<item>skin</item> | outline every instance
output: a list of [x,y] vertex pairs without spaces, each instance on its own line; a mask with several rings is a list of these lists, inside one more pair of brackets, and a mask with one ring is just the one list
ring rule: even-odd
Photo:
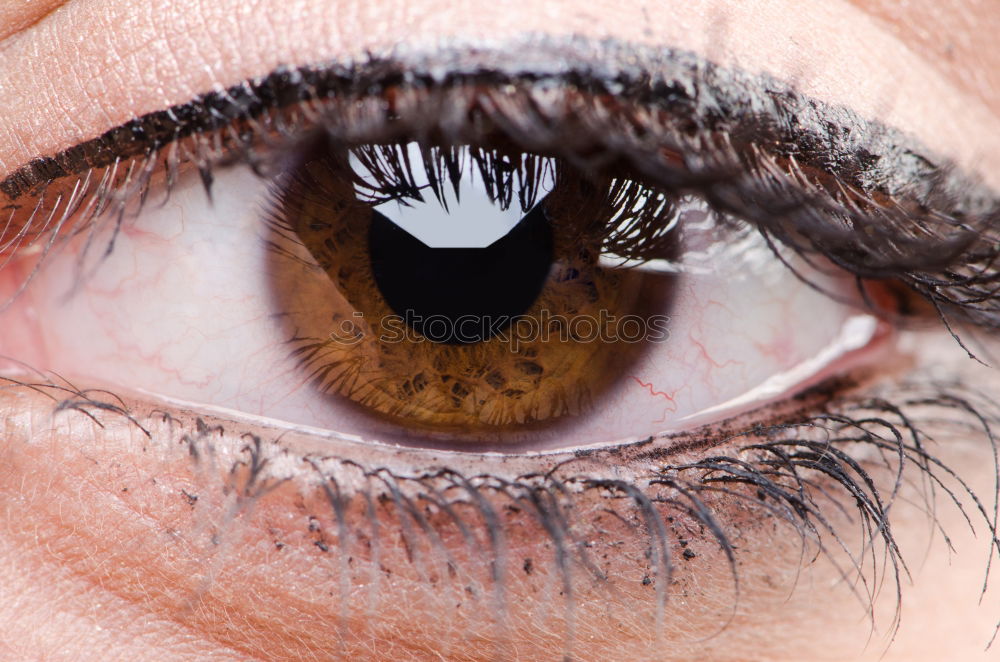
[[[491,585],[486,555],[437,518],[441,546],[406,547],[391,508],[375,515],[385,533],[378,559],[357,538],[343,542],[351,560],[337,553],[337,520],[316,477],[340,469],[323,464],[318,472],[298,460],[306,454],[337,455],[402,474],[444,463],[470,475],[486,471],[506,478],[548,468],[539,458],[486,459],[396,451],[332,442],[231,414],[200,417],[225,431],[201,433],[192,412],[172,410],[170,424],[140,401],[127,402],[149,435],[121,416],[72,412],[53,417],[53,392],[10,386],[0,391],[0,651],[5,659],[295,660],[300,659],[560,659],[572,612],[574,658],[657,660],[978,660],[996,654],[985,651],[999,613],[994,591],[979,602],[988,544],[983,528],[973,537],[959,512],[943,504],[938,516],[955,552],[933,531],[915,490],[893,510],[893,526],[914,577],[905,584],[901,626],[889,646],[895,597],[889,586],[874,603],[877,629],[872,636],[867,604],[860,604],[828,560],[802,564],[798,540],[789,528],[750,519],[738,531],[740,596],[735,605],[731,569],[717,546],[695,537],[696,558],[677,562],[676,588],[660,621],[641,571],[642,544],[612,520],[601,520],[604,539],[621,539],[603,568],[615,589],[576,577],[572,611],[563,610],[549,535],[530,519],[512,519],[506,528],[510,567],[503,607],[486,591],[464,589]],[[1000,13],[972,0],[950,4],[948,21],[940,22],[935,3],[824,2],[806,12],[789,2],[587,3],[545,1],[529,10],[515,3],[365,2],[230,2],[157,2],[155,19],[124,3],[72,0],[53,11],[53,2],[0,4],[0,176],[38,155],[63,149],[139,114],[188,100],[196,92],[269,71],[277,64],[322,61],[416,39],[421,43],[513,34],[521,30],[604,35],[695,50],[715,60],[800,81],[804,91],[908,131],[991,181],[1000,155],[1000,50],[985,46]],[[1000,378],[968,358],[941,330],[903,333],[897,355],[861,384],[865,390],[930,366],[996,394]],[[992,454],[980,436],[944,431],[935,450],[989,505],[995,493]],[[271,465],[258,477],[234,463],[247,458],[245,432],[262,436]],[[576,508],[596,515],[608,505],[598,495],[577,498]],[[432,584],[430,575],[446,576],[445,550],[466,575]],[[849,544],[854,528],[833,512],[831,518]],[[0,289],[6,297],[17,275],[6,271]],[[484,523],[461,511],[481,540]],[[361,509],[345,514],[350,522],[371,521]],[[720,502],[729,523],[740,523],[737,511]],[[510,503],[492,495],[498,512]]]

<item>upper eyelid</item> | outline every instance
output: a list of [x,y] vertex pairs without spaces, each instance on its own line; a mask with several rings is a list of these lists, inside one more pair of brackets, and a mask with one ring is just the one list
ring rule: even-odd
[[[324,103],[376,97],[390,89],[408,91],[467,86],[498,89],[520,86],[538,91],[543,99],[554,87],[606,103],[599,116],[627,106],[648,118],[663,117],[681,164],[667,163],[659,152],[633,153],[629,166],[655,162],[653,171],[639,171],[655,185],[674,192],[703,194],[718,210],[740,216],[801,251],[818,252],[862,278],[899,278],[940,307],[956,309],[987,327],[1000,326],[1000,301],[992,295],[996,278],[994,228],[1000,207],[996,194],[973,175],[934,155],[907,134],[802,94],[776,79],[712,65],[696,54],[581,38],[547,43],[549,51],[514,49],[435,50],[392,59],[370,59],[362,63],[279,70],[271,75],[205,94],[189,103],[146,115],[53,157],[32,162],[0,182],[0,193],[12,200],[6,219],[0,219],[0,254],[26,246],[49,227],[60,228],[85,202],[90,215],[111,200],[122,212],[127,202],[116,186],[136,181],[141,205],[151,174],[166,164],[168,181],[177,174],[168,152],[180,139],[227,134],[238,141],[274,108],[321,117]],[[46,196],[48,186],[63,179],[71,185],[48,194],[47,207],[29,192]],[[596,133],[615,139],[627,133],[605,124]],[[197,163],[208,186],[212,162]]]
[[[337,64],[276,70],[270,74],[206,93],[189,102],[146,114],[53,156],[34,159],[0,180],[0,192],[10,201],[84,171],[112,166],[126,159],[148,156],[183,138],[222,129],[235,121],[252,120],[262,113],[309,101],[319,101],[363,90],[372,93],[394,85],[438,85],[455,80],[498,85],[527,81],[537,84],[565,84],[673,116],[673,123],[714,130],[758,146],[781,159],[790,159],[858,190],[912,201],[935,211],[964,214],[970,205],[979,210],[995,207],[993,193],[980,186],[978,177],[963,172],[904,133],[874,121],[865,120],[847,108],[831,105],[797,92],[794,87],[770,77],[717,66],[692,53],[668,49],[653,49],[607,40],[597,43],[581,38],[563,42],[548,42],[548,49],[535,48],[527,59],[515,48],[439,51],[344,65]],[[949,209],[935,208],[943,199],[955,206]]]

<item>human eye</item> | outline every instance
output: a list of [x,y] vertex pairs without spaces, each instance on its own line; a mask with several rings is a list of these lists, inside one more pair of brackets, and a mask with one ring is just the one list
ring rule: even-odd
[[[678,138],[675,127],[650,123],[639,130],[659,135],[628,141],[643,107],[622,92],[615,101],[634,108],[614,114],[555,75],[542,87],[515,73],[502,86],[481,73],[435,85],[415,63],[409,90],[358,68],[349,81],[370,79],[361,99],[336,89],[325,72],[285,73],[256,82],[243,103],[262,104],[268,98],[316,96],[312,118],[295,119],[296,107],[245,119],[265,139],[281,124],[282,144],[263,151],[257,136],[242,136],[241,153],[253,152],[258,173],[280,161],[282,168],[258,179],[249,170],[208,163],[177,177],[158,204],[156,187],[137,175],[124,175],[126,186],[143,192],[111,191],[126,208],[142,195],[141,222],[78,228],[68,246],[27,256],[41,268],[11,314],[28,307],[45,323],[30,331],[47,356],[21,357],[30,365],[146,392],[308,426],[371,441],[446,446],[465,451],[579,448],[690,430],[755,408],[801,390],[883,346],[878,320],[864,310],[851,278],[809,264],[790,251],[782,257],[735,212],[716,212],[696,179],[720,178],[741,197],[729,204],[768,206],[756,180],[725,172],[752,169],[718,148],[706,165],[657,164],[657,150],[683,154],[709,150]],[[196,152],[217,133],[120,171],[184,170],[179,150]],[[773,325],[774,315],[804,308],[814,312],[792,335]],[[789,189],[770,196],[786,206],[797,194],[803,199],[794,214],[819,213],[804,193]],[[29,202],[21,207],[32,218],[50,214]],[[187,114],[204,114],[217,100],[207,99]],[[88,194],[80,191],[72,205],[88,207]],[[430,123],[446,107],[447,123]],[[549,107],[532,109],[544,93]],[[571,134],[580,144],[565,148]]]
[[[124,119],[29,164],[16,154],[58,142],[20,130],[0,154],[5,167],[0,351],[4,356],[10,541],[62,585],[88,584],[71,629],[49,629],[55,643],[92,624],[86,636],[125,652],[140,630],[120,620],[142,614],[161,659],[216,656],[238,659],[745,659],[748,640],[759,660],[864,655],[867,631],[849,623],[867,614],[880,635],[868,652],[885,652],[929,531],[958,546],[969,524],[993,555],[991,372],[941,357],[951,352],[988,361],[994,315],[993,150],[987,139],[969,140],[950,113],[964,112],[985,128],[997,120],[945,101],[940,75],[926,73],[940,103],[879,110],[874,96],[824,87],[822,73],[797,86],[759,69],[781,71],[764,42],[707,57],[693,40],[658,24],[679,46],[646,43],[619,25],[612,41],[585,36],[580,12],[564,8],[571,36],[521,28],[495,43],[457,34],[446,48],[389,34],[380,47],[291,47],[275,32],[274,51],[302,66],[273,67],[259,45],[199,79],[198,67],[180,67],[174,104],[110,97],[101,112]],[[639,320],[641,342],[623,342],[621,319]],[[71,4],[37,29],[82,19]],[[495,212],[497,227],[485,236],[468,230]],[[447,205],[465,225],[437,229]],[[304,16],[290,11],[280,19],[306,33]],[[444,319],[449,333],[435,339],[429,318]],[[480,337],[455,338],[467,317]],[[580,334],[579,319],[611,334]],[[777,34],[803,30],[774,20]],[[242,30],[265,18],[251,9]],[[716,16],[748,20],[737,7]],[[184,39],[164,38],[181,55]]]

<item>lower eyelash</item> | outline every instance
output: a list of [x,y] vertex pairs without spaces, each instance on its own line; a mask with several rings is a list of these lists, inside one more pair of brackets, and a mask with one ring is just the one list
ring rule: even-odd
[[[237,492],[242,505],[226,519],[236,518],[289,480],[320,495],[328,510],[309,512],[307,532],[318,554],[336,553],[342,572],[357,572],[364,559],[387,572],[402,570],[383,567],[379,550],[402,538],[409,560],[428,583],[437,572],[436,591],[475,573],[461,557],[493,570],[480,598],[494,608],[501,623],[508,608],[505,589],[513,574],[541,571],[547,560],[516,557],[508,543],[525,520],[545,531],[552,551],[546,570],[556,573],[567,621],[567,649],[571,648],[575,589],[582,578],[612,587],[602,557],[638,546],[647,552],[635,558],[635,572],[657,601],[657,628],[675,592],[676,567],[718,549],[729,564],[735,599],[739,597],[740,540],[776,523],[801,539],[803,558],[828,557],[848,585],[860,582],[854,593],[875,620],[873,600],[884,577],[895,587],[897,609],[891,627],[898,627],[903,581],[910,574],[895,536],[890,512],[904,485],[919,485],[930,525],[946,536],[936,513],[939,498],[954,505],[972,528],[989,532],[990,557],[1000,555],[996,499],[984,503],[962,478],[933,454],[931,432],[952,431],[964,437],[977,436],[993,449],[994,473],[999,477],[995,431],[1000,415],[989,396],[966,386],[915,377],[889,391],[830,398],[824,390],[801,396],[799,414],[775,414],[771,422],[750,425],[734,422],[714,430],[556,459],[542,455],[532,460],[538,471],[516,472],[414,467],[405,474],[380,461],[364,465],[353,459],[297,454],[282,442],[249,435],[221,484],[210,479],[196,488],[205,498],[184,494],[193,509],[214,501],[205,491]],[[55,401],[54,416],[85,415],[100,426],[105,417],[125,416],[152,444],[185,444],[196,467],[216,466],[221,425],[157,411],[138,413],[107,392],[77,392],[72,387],[7,381],[9,386],[46,391]],[[862,529],[860,552],[852,551],[838,515]],[[217,542],[228,530],[213,511],[201,511]],[[585,506],[595,494],[603,506],[598,523],[590,520],[596,509]],[[452,555],[445,541],[462,540],[466,554]],[[610,539],[600,531],[615,528],[633,539]],[[171,438],[156,438],[167,420]],[[445,563],[441,572],[434,571],[434,558]],[[290,452],[299,470],[288,469]],[[351,512],[364,521],[349,521]]]

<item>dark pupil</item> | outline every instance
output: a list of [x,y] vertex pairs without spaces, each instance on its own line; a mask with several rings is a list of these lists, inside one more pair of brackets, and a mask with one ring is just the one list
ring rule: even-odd
[[[369,236],[369,252],[375,281],[390,308],[404,319],[411,328],[432,341],[450,344],[468,344],[486,340],[506,328],[533,305],[545,284],[553,259],[552,229],[540,202],[532,208],[507,235],[485,248],[431,248],[374,209]],[[477,219],[469,217],[468,222],[475,223]]]

